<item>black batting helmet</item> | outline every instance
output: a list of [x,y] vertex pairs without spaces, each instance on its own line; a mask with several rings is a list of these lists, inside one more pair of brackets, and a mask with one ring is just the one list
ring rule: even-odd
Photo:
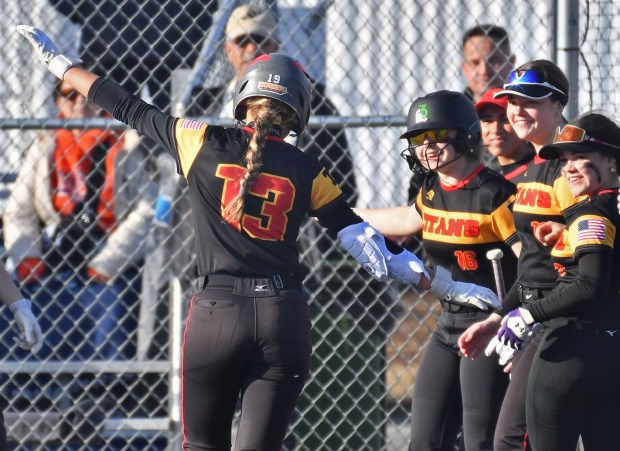
[[442,90],[417,98],[410,107],[407,120],[407,130],[399,138],[404,139],[419,135],[429,130],[440,129],[457,129],[457,134],[455,138],[455,149],[462,152],[477,153],[482,146],[480,121],[473,103],[464,94],[453,91]]
[[296,60],[284,54],[278,53],[271,53],[254,59],[236,86],[233,104],[235,120],[244,120],[246,112],[245,101],[253,97],[266,97],[280,101],[292,108],[299,118],[300,127],[295,127],[294,132],[301,134],[309,121],[312,89],[311,81],[301,64]]

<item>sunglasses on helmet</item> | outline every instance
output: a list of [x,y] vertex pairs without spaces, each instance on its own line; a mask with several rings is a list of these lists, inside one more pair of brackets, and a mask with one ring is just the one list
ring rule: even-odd
[[566,95],[564,91],[549,83],[544,73],[533,70],[513,70],[508,76],[506,82],[503,87],[506,89],[512,86],[525,85],[536,85],[545,87],[560,93]]
[[450,138],[448,136],[448,129],[434,129],[432,130],[427,130],[420,134],[407,138],[409,145],[413,147],[423,145],[427,139],[435,143],[449,142]]
[[615,148],[620,150],[620,147],[594,138],[588,135],[584,129],[573,125],[566,125],[562,128],[558,127],[555,134],[553,142],[554,144],[561,143],[572,143],[591,142],[601,144]]

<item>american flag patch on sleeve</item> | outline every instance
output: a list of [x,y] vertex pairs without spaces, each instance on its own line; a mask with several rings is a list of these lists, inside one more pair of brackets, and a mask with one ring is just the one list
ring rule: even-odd
[[584,219],[578,222],[577,233],[577,240],[599,240],[604,241],[606,238],[606,229],[605,222],[601,219]]
[[189,119],[183,119],[180,125],[181,130],[182,129],[191,130],[199,130],[202,126],[203,125],[200,121]]

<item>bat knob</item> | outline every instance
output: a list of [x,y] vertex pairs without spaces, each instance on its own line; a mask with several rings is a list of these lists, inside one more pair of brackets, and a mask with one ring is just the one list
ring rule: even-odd
[[504,257],[503,256],[503,251],[500,249],[490,249],[486,254],[486,258],[489,260],[499,260]]

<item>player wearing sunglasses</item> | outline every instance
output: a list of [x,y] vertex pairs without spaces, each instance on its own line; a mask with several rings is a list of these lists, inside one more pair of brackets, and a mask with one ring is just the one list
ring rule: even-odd
[[[557,275],[546,243],[551,242],[551,237],[543,237],[542,242],[534,234],[539,224],[549,221],[565,224],[564,214],[581,199],[572,197],[568,184],[561,174],[559,161],[545,161],[536,154],[517,183],[517,193],[513,209],[514,221],[523,245],[519,259],[517,282],[511,287],[503,301],[503,308],[483,323],[476,325],[459,339],[460,348],[465,355],[475,358],[493,336],[487,355],[495,350],[498,354],[504,351],[504,333],[497,335],[500,322],[507,323],[509,318],[503,318],[507,313],[549,294],[555,285]],[[523,65],[510,73],[502,90],[494,95],[496,99],[508,97],[507,118],[519,137],[529,142],[537,153],[544,146],[552,143],[557,128],[564,125],[563,110],[568,100],[569,84],[564,74],[555,64],[547,60],[534,60]],[[493,450],[500,451],[523,449],[526,440],[525,401],[529,371],[534,354],[542,336],[542,327],[538,333],[532,333],[530,344],[514,356],[511,367],[511,381],[504,400],[498,422]]]
[[[533,449],[549,451],[575,450],[580,434],[586,450],[614,449],[620,441],[620,392],[617,385],[620,375],[620,279],[616,276],[620,271],[620,236],[617,232],[620,222],[620,215],[615,205],[620,185],[618,178],[618,163],[620,159],[620,126],[601,114],[586,114],[573,124],[558,129],[553,144],[543,147],[539,153],[540,157],[560,164],[563,177],[567,180],[573,196],[588,196],[566,215],[567,228],[551,251],[554,266],[557,270],[557,284],[551,293],[513,312],[508,312],[508,316],[521,319],[525,330],[536,322],[545,322],[546,330],[532,361],[526,398],[527,428]],[[508,339],[517,341],[521,338],[508,329]]]
[[[412,170],[428,173],[413,205],[379,209],[357,210],[360,215],[386,234],[400,236],[421,233],[425,249],[433,267],[450,273],[455,280],[474,283],[491,289],[495,286],[491,264],[485,257],[487,250],[501,248],[505,255],[504,269],[508,284],[515,280],[517,260],[511,248],[518,252],[519,244],[510,209],[515,193],[514,185],[486,167],[479,160],[482,144],[480,122],[472,102],[461,93],[449,91],[438,91],[416,99],[409,110],[407,129],[400,137],[410,144],[402,154]],[[471,325],[488,317],[491,312],[471,305],[455,305],[449,296],[438,296],[442,309],[437,326],[427,346],[417,374],[413,395],[410,450],[440,449],[443,444],[455,442],[443,432],[446,418],[461,400],[465,449],[491,449],[497,417],[509,379],[491,359],[468,360],[459,354],[456,338]]]

